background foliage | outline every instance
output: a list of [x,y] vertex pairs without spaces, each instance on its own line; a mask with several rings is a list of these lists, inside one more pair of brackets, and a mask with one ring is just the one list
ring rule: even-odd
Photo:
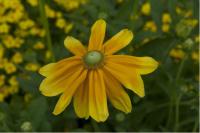
[[[198,27],[199,23],[199,0],[86,0],[28,0],[0,0],[0,102],[0,131],[195,131],[199,131],[199,69],[199,31]],[[106,20],[108,24],[107,33],[107,38],[111,37],[121,29],[126,27],[134,31],[135,37],[129,46],[118,53],[140,56],[151,56],[161,63],[159,68],[152,74],[143,77],[145,85],[146,97],[140,98],[131,92],[129,92],[133,106],[133,111],[127,115],[109,106],[109,117],[107,121],[103,123],[97,123],[91,119],[86,120],[77,118],[71,105],[60,116],[53,116],[52,112],[58,97],[48,98],[41,95],[38,88],[42,78],[37,72],[40,67],[50,62],[55,61],[71,56],[71,54],[64,48],[63,43],[64,39],[68,34],[82,40],[83,44],[87,44],[91,26],[98,18],[102,18]]]

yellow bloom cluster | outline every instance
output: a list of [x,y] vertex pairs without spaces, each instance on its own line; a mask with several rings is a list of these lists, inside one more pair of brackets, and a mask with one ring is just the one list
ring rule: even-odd
[[153,32],[156,32],[157,31],[157,27],[154,21],[147,21],[144,26],[144,30],[149,30]]
[[170,28],[170,24],[172,20],[171,21],[171,17],[169,13],[164,13],[162,16],[162,23],[163,23],[162,27],[162,31],[165,32],[169,32]]
[[145,15],[149,16],[151,12],[151,6],[149,2],[147,2],[143,4],[141,8],[141,12],[144,16]]
[[86,3],[88,1],[86,0],[54,0],[55,2],[62,6],[68,11],[76,9],[81,5]]

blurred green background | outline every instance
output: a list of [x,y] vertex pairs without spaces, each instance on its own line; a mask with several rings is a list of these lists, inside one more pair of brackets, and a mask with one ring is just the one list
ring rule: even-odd
[[[188,131],[199,132],[199,38],[199,0],[38,0],[0,0],[0,131],[103,131],[147,131]],[[73,36],[87,44],[90,33],[90,26],[99,18],[106,19],[107,27],[106,40],[122,29],[127,28],[133,31],[135,36],[131,44],[118,53],[139,56],[150,56],[156,59],[160,64],[159,68],[153,73],[143,77],[145,86],[146,97],[140,98],[132,92],[128,92],[132,101],[133,109],[131,113],[127,115],[115,109],[109,105],[109,117],[107,121],[103,123],[97,123],[90,118],[87,120],[77,118],[71,105],[60,115],[54,116],[52,112],[58,97],[45,97],[40,94],[38,87],[43,78],[37,72],[40,67],[53,61],[57,61],[64,58],[72,56],[63,46],[63,41],[67,35]]]

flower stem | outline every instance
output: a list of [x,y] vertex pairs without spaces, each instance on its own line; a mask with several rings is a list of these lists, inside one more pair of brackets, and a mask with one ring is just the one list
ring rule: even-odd
[[179,127],[179,108],[180,102],[182,95],[180,94],[176,100],[175,111],[175,122],[174,131],[177,131]]
[[41,16],[42,24],[45,30],[46,36],[47,45],[48,49],[51,53],[52,54],[51,57],[51,61],[53,61],[54,63],[55,59],[53,52],[52,45],[52,44],[50,32],[49,28],[49,24],[48,19],[45,12],[45,0],[39,0],[40,15]]

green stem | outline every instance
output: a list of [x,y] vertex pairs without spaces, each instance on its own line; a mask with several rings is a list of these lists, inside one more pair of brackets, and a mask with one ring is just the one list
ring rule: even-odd
[[45,30],[46,36],[47,45],[48,49],[51,53],[52,55],[51,54],[51,59],[54,63],[55,59],[53,52],[52,45],[52,44],[50,32],[49,28],[49,24],[48,19],[45,12],[45,0],[39,0],[40,15],[41,16],[42,24]]
[[175,111],[175,122],[174,131],[177,131],[179,127],[179,108],[180,102],[182,95],[180,94],[176,100]]
[[185,55],[185,56],[182,60],[177,73],[175,81],[178,81],[182,72],[185,62],[188,56],[189,55]]

